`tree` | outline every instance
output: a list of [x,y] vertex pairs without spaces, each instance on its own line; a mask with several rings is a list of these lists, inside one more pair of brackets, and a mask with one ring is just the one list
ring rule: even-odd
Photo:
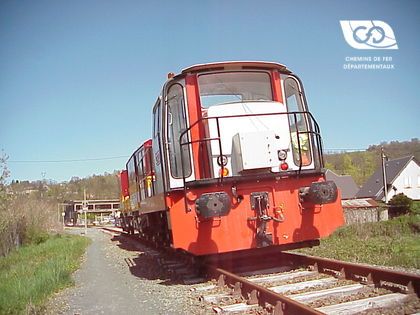
[[353,161],[350,155],[349,154],[345,154],[343,160],[343,174],[347,175],[351,175],[354,178],[358,177],[359,173],[359,171],[357,167],[353,164]]

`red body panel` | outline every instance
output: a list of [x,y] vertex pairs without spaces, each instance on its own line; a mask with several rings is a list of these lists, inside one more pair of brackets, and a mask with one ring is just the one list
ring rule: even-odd
[[272,84],[273,98],[273,100],[282,103],[284,105],[282,92],[280,86],[281,86],[280,81],[280,76],[278,72],[276,71],[271,71],[272,81],[271,79]]
[[[301,179],[292,178],[240,184],[236,185],[238,194],[243,195],[244,199],[238,204],[230,191],[230,186],[220,187],[215,186],[198,189],[191,189],[187,194],[188,204],[192,211],[186,213],[184,205],[183,193],[172,193],[166,198],[169,205],[174,247],[183,249],[196,255],[214,254],[252,248],[256,248],[256,221],[247,220],[257,214],[251,209],[250,200],[250,193],[265,191],[269,193],[270,208],[268,214],[277,218],[284,218],[283,222],[270,221],[266,231],[273,234],[273,245],[289,244],[304,241],[317,239],[328,236],[338,227],[344,224],[343,214],[339,197],[335,203],[313,206],[304,208],[299,201],[298,191],[300,187],[306,186],[312,182],[324,180],[321,176]],[[213,192],[224,191],[229,194],[232,200],[232,208],[228,215],[201,221],[195,212],[195,200],[203,193]]]
[[[197,140],[204,138],[204,132],[202,124],[197,124],[191,128],[191,134],[190,134],[192,145],[192,153],[194,162],[194,170],[195,178],[198,179],[205,178],[206,175],[204,174],[208,172],[208,161],[203,161],[200,157],[204,156],[201,152],[203,145]],[[190,124],[197,121],[202,118],[202,115],[200,102],[199,93],[197,89],[197,75],[187,75],[185,79],[186,83],[187,103],[190,104],[188,110],[188,117]]]
[[127,170],[124,170],[120,172],[120,177],[121,195],[124,197],[128,197],[129,195],[129,189],[128,178],[128,174]]

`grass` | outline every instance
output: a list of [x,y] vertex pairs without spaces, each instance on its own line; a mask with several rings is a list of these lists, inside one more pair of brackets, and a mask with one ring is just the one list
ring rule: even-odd
[[413,214],[420,215],[420,201],[413,201],[413,203],[411,207],[411,210]]
[[8,256],[0,258],[0,314],[21,314],[36,313],[40,311],[44,302],[53,293],[63,288],[72,284],[72,279],[71,275],[79,266],[81,257],[89,243],[89,239],[79,236],[58,234],[49,237],[42,243],[23,246],[17,250],[11,252]]
[[403,216],[387,221],[373,223],[357,224],[343,227],[339,229],[327,239],[321,240],[320,246],[312,248],[298,250],[306,254],[354,262],[390,266],[398,266],[408,268],[415,268],[420,269],[420,215],[412,215],[410,216]]

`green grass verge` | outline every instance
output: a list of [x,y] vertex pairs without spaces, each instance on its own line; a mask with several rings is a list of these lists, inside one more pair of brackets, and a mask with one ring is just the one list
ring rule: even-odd
[[50,236],[50,237],[40,244],[33,244],[24,246],[4,257],[0,258],[0,314],[15,314],[36,313],[51,294],[73,283],[71,275],[79,266],[81,257],[90,241],[85,237],[70,235],[60,235]]
[[413,203],[411,207],[411,212],[416,215],[420,215],[420,201],[413,201]]
[[356,262],[388,266],[397,266],[420,269],[420,216],[417,215],[399,217],[388,221],[374,223],[358,224],[343,227],[339,229],[332,235],[328,238],[321,240],[320,246],[311,248],[302,249],[298,251],[311,255],[342,260],[352,262]]

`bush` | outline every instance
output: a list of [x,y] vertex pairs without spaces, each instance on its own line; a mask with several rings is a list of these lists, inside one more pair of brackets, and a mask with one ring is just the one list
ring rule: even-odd
[[23,244],[40,244],[44,242],[49,238],[49,234],[44,230],[43,231],[40,227],[32,226],[28,227],[24,233],[23,238]]
[[388,202],[389,208],[389,215],[391,218],[411,213],[411,209],[414,201],[402,193],[401,193],[396,195]]
[[0,210],[0,257],[8,254],[9,252],[23,244],[26,245],[33,243],[38,244],[45,242],[48,238],[48,232],[55,231],[60,231],[62,227],[58,220],[56,203],[48,200],[41,200],[34,196],[15,196],[9,200],[6,209]]

